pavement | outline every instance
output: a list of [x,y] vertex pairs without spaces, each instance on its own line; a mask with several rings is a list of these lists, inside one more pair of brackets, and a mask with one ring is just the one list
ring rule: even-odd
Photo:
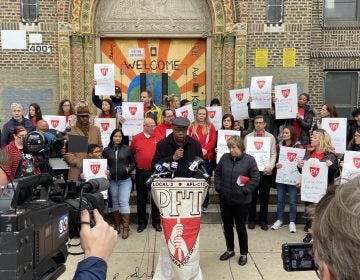
[[[238,266],[239,251],[237,240],[237,236],[235,233],[235,249],[236,255],[228,261],[219,261],[219,257],[226,249],[221,223],[213,224],[206,224],[202,223],[200,231],[200,264],[203,274],[204,279],[216,280],[220,279],[229,280],[233,279],[250,280],[277,280],[281,279],[302,280],[313,280],[318,279],[315,272],[287,272],[283,270],[281,256],[281,246],[284,242],[291,243],[296,243],[301,242],[305,234],[303,230],[303,225],[298,225],[297,233],[290,233],[288,229],[287,225],[276,231],[270,229],[271,224],[268,231],[262,231],[258,225],[254,230],[248,230],[249,242],[249,248],[248,263],[244,266]],[[138,278],[145,279],[151,279],[150,276],[156,267],[159,250],[159,243],[162,232],[156,232],[151,226],[141,233],[136,232],[136,225],[132,223],[129,238],[125,240],[119,238],[117,244],[109,261],[108,266],[107,279],[114,280]],[[84,258],[81,256],[69,256],[66,263],[66,271],[57,279],[64,280],[72,279],[78,262]],[[78,252],[80,248],[69,248],[73,252]],[[77,243],[79,240],[72,240],[71,243]]]

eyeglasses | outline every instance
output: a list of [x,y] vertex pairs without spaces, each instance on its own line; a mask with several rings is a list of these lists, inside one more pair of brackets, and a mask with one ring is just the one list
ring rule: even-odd
[[69,104],[64,104],[61,106],[65,107],[72,106]]
[[255,122],[255,124],[264,124],[264,122]]
[[16,135],[17,138],[22,139],[26,138],[27,134],[25,135]]

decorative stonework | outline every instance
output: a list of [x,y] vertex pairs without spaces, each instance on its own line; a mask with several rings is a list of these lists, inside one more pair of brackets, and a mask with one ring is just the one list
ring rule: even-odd
[[75,104],[79,101],[84,99],[84,72],[83,53],[82,34],[73,34],[71,37],[71,57],[72,79],[72,100]]
[[223,46],[223,39],[222,35],[215,35],[213,39],[213,46],[212,67],[212,91],[211,96],[222,96],[222,68]]
[[71,99],[71,83],[70,60],[70,25],[66,23],[59,23],[58,28],[59,28],[58,33],[58,39],[59,61],[59,73],[60,99],[67,98]]
[[211,20],[209,8],[205,1],[196,1],[186,0],[182,1],[160,0],[145,1],[135,0],[130,5],[128,0],[107,0],[100,2],[97,9],[95,18],[96,24],[96,33],[101,35],[112,34],[113,36],[117,34],[162,34],[166,33],[173,34],[204,34],[211,31]]
[[229,90],[233,89],[234,81],[234,46],[235,38],[232,36],[226,36],[224,39],[223,57],[222,68],[223,66],[222,77],[222,103],[225,107],[227,112],[230,106],[229,97],[228,93],[230,91]]
[[235,21],[234,11],[232,3],[232,0],[223,0],[224,4],[224,10],[226,17],[226,23],[229,24],[233,24]]
[[73,0],[72,4],[71,13],[71,22],[73,26],[74,31],[80,31],[80,18],[81,4],[81,0]]
[[91,105],[91,91],[92,89],[90,85],[90,81],[92,81],[94,76],[94,68],[93,66],[95,62],[95,55],[94,51],[95,45],[95,38],[93,34],[85,34],[83,38],[84,61],[84,97]]

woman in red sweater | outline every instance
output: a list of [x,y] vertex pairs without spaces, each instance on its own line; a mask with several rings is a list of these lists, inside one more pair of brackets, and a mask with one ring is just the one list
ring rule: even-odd
[[4,168],[10,178],[13,179],[27,176],[36,174],[40,170],[36,170],[35,167],[34,160],[32,155],[23,151],[23,142],[27,135],[26,129],[22,126],[18,126],[14,128],[13,139],[4,149],[5,154],[9,155],[10,159],[9,163],[8,163]]
[[116,118],[116,115],[113,103],[112,103],[111,99],[106,98],[102,100],[101,111],[98,116],[100,118]]
[[[214,148],[216,144],[216,130],[214,126],[211,122],[206,107],[199,106],[196,111],[195,119],[190,126],[188,132],[189,136],[196,140],[200,143],[202,150],[205,163],[204,167],[205,167],[208,174],[211,175],[212,173],[214,160],[215,156],[214,152]],[[203,212],[207,213],[207,209],[209,202],[209,194],[207,193],[206,197],[203,204]]]

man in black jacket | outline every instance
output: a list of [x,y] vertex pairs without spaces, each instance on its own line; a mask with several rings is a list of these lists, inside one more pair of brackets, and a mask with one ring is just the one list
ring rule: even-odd
[[189,119],[181,117],[177,117],[172,121],[173,128],[173,132],[167,137],[158,143],[157,142],[156,151],[152,163],[153,168],[157,164],[169,163],[178,167],[174,171],[174,177],[186,177],[190,178],[195,176],[196,172],[189,170],[189,163],[192,163],[195,159],[197,157],[203,158],[202,150],[200,144],[194,139],[187,135],[187,130],[190,124]]

